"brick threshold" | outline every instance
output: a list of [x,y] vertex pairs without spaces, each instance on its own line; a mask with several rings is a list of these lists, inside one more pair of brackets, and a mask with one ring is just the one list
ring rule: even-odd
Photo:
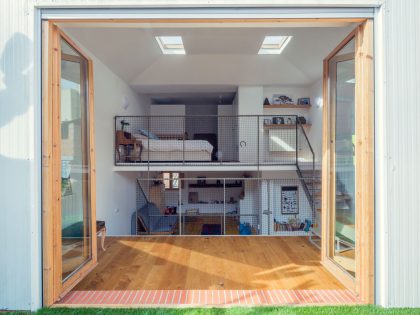
[[216,306],[220,307],[237,306],[264,306],[309,305],[356,305],[361,303],[355,295],[348,290],[267,290],[262,290],[124,290],[90,291],[71,291],[61,300],[54,305],[58,307],[75,307],[79,306],[90,307],[195,307]]

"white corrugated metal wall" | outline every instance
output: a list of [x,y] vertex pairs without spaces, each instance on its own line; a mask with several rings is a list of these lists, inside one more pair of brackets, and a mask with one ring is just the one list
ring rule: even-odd
[[[41,237],[39,229],[40,201],[39,189],[40,107],[36,71],[35,26],[33,5],[54,7],[67,6],[124,6],[137,5],[206,6],[210,5],[237,6],[303,6],[341,7],[377,5],[381,0],[236,0],[219,1],[207,0],[126,0],[122,1],[70,0],[0,0],[0,197],[0,295],[0,308],[28,309],[39,307],[41,273],[39,244]],[[376,136],[377,150],[377,234],[377,302],[386,306],[420,306],[420,208],[419,204],[420,186],[417,181],[420,168],[417,158],[420,152],[420,139],[418,131],[420,118],[419,106],[420,72],[420,0],[386,0],[382,17],[384,30],[376,34],[383,37],[376,42],[383,43],[384,51],[376,51],[384,56],[382,70],[375,73],[380,74],[378,87],[384,88],[385,93],[377,98],[377,132]]]
[[383,104],[377,104],[377,110],[383,110],[379,115],[382,119],[383,133],[377,135],[379,141],[384,140],[379,145],[383,144],[382,155],[378,155],[376,159],[382,159],[383,168],[381,172],[377,174],[377,183],[382,182],[384,186],[383,192],[377,196],[381,198],[377,211],[384,211],[378,216],[383,218],[383,230],[377,234],[378,242],[383,244],[383,252],[379,252],[383,269],[379,268],[379,274],[384,279],[379,279],[378,289],[387,288],[381,295],[385,304],[392,306],[420,306],[420,162],[420,30],[420,0],[387,0],[384,13],[384,25],[383,40],[385,49],[384,60],[384,78],[385,96]]
[[1,0],[0,5],[0,217],[0,309],[26,309],[39,307],[40,297],[40,245],[39,220],[40,216],[39,171],[39,155],[34,152],[39,152],[39,134],[36,121],[35,96],[36,95],[34,57],[34,22],[30,2],[23,0]]

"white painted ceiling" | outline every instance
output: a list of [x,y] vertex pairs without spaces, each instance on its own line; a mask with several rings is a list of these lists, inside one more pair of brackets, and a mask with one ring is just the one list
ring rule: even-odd
[[[110,28],[105,25],[82,27],[75,25],[65,28],[67,32],[84,46],[114,72],[140,93],[154,94],[175,93],[206,93],[229,92],[239,85],[309,85],[322,77],[322,59],[353,29],[353,25],[345,24],[338,27],[259,27],[224,27],[210,28],[177,27],[139,28],[134,25],[127,27]],[[259,48],[265,35],[293,35],[292,39],[281,55],[257,55]],[[186,55],[162,55],[154,36],[157,35],[180,35],[183,39]]]

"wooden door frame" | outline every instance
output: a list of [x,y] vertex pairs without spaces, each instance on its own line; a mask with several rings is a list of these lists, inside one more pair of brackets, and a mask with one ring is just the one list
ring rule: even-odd
[[[323,265],[331,272],[348,288],[354,291],[364,303],[374,303],[374,297],[374,90],[373,67],[373,20],[368,20],[356,27],[324,60],[323,91],[323,141],[322,196],[322,246],[321,255]],[[356,220],[355,224],[356,238],[355,254],[356,274],[354,279],[329,257],[329,248],[331,244],[331,226],[333,226],[332,209],[334,209],[335,190],[333,178],[334,148],[334,123],[332,115],[334,109],[330,102],[329,76],[330,70],[329,61],[344,47],[353,39],[355,40],[355,76],[356,80],[355,91],[355,153],[356,157],[355,174],[355,198]]]
[[[43,110],[42,126],[43,134],[42,144],[43,204],[42,216],[43,228],[43,296],[44,305],[52,305],[65,291],[56,290],[53,274],[57,271],[54,268],[54,219],[53,205],[57,202],[54,187],[58,184],[54,179],[54,170],[55,166],[52,157],[59,150],[57,143],[53,143],[53,134],[52,125],[54,114],[52,104],[59,100],[53,91],[57,85],[57,73],[53,72],[51,65],[58,61],[57,38],[62,36],[76,47],[78,46],[57,27],[57,23],[64,25],[68,23],[112,23],[116,24],[137,22],[154,24],[160,23],[256,23],[311,22],[323,23],[338,22],[362,23],[354,32],[353,37],[358,31],[359,35],[364,30],[368,33],[373,34],[373,24],[371,20],[364,18],[301,18],[215,19],[174,18],[158,19],[136,19],[51,19],[43,22],[42,39],[43,52],[42,56]],[[368,242],[366,248],[357,256],[369,269],[359,281],[348,281],[347,277],[342,276],[342,270],[328,260],[325,255],[326,249],[323,240],[322,245],[321,258],[325,267],[329,270],[350,289],[358,293],[364,302],[372,303],[374,290],[373,281],[373,196],[373,102],[365,98],[364,103],[368,102],[370,105],[364,114],[366,119],[357,125],[362,134],[357,146],[359,151],[367,150],[362,165],[367,167],[363,188],[367,193],[361,189],[356,192],[357,196],[362,196],[361,201],[370,207],[365,211],[370,220],[363,222],[358,222],[358,229],[363,225],[367,232],[359,236],[364,242]],[[325,69],[329,68],[324,59],[324,73],[323,146],[322,206],[325,210],[328,205],[327,185],[328,147],[328,101],[326,97],[329,88],[325,83]],[[95,151],[93,143],[93,119],[89,119],[90,127],[91,194],[92,210],[96,215],[95,174]],[[367,70],[372,62],[371,48],[372,40],[365,42],[358,35],[361,46],[358,52],[362,54],[369,52],[362,61],[356,64],[356,72],[360,73]],[[79,52],[89,61],[89,113],[93,118],[93,83],[92,60],[78,48]],[[364,81],[358,80],[356,88],[369,89],[373,92],[373,80]],[[325,238],[326,216],[323,210],[322,218],[322,237]],[[92,243],[96,243],[96,226],[92,227]],[[369,70],[368,77],[373,78],[373,71]],[[86,268],[84,274],[88,273],[90,269]],[[93,223],[96,217],[92,217]],[[96,249],[94,253],[96,260]],[[363,238],[367,235],[368,239]],[[70,285],[67,290],[71,289]]]
[[[94,132],[93,65],[92,60],[63,32],[53,22],[45,21],[42,26],[43,51],[42,80],[43,103],[42,108],[42,209],[43,263],[43,305],[51,305],[62,297],[70,290],[88,273],[97,265],[96,214],[96,192]],[[88,191],[91,214],[90,231],[92,257],[85,263],[66,281],[62,282],[61,231],[61,142],[60,111],[61,47],[60,42],[62,38],[86,59],[87,73],[87,100],[88,128],[87,135],[88,139],[89,183]]]

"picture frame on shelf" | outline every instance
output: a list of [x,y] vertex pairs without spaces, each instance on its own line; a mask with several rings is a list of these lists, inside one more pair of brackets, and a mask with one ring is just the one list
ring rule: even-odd
[[288,96],[284,94],[273,94],[272,99],[272,104],[275,105],[289,104],[293,104],[293,99]]
[[267,118],[265,119],[264,120],[264,125],[271,125],[272,123],[272,119],[268,118]]
[[285,117],[284,122],[284,124],[288,125],[292,125],[296,124],[296,118],[291,116],[287,116],[289,117]]
[[277,117],[273,117],[272,122],[272,123],[276,125],[280,125],[285,124],[285,120],[283,116],[275,116]]
[[297,105],[305,105],[309,106],[311,104],[310,102],[310,98],[308,97],[304,97],[302,98],[298,98],[297,103]]

